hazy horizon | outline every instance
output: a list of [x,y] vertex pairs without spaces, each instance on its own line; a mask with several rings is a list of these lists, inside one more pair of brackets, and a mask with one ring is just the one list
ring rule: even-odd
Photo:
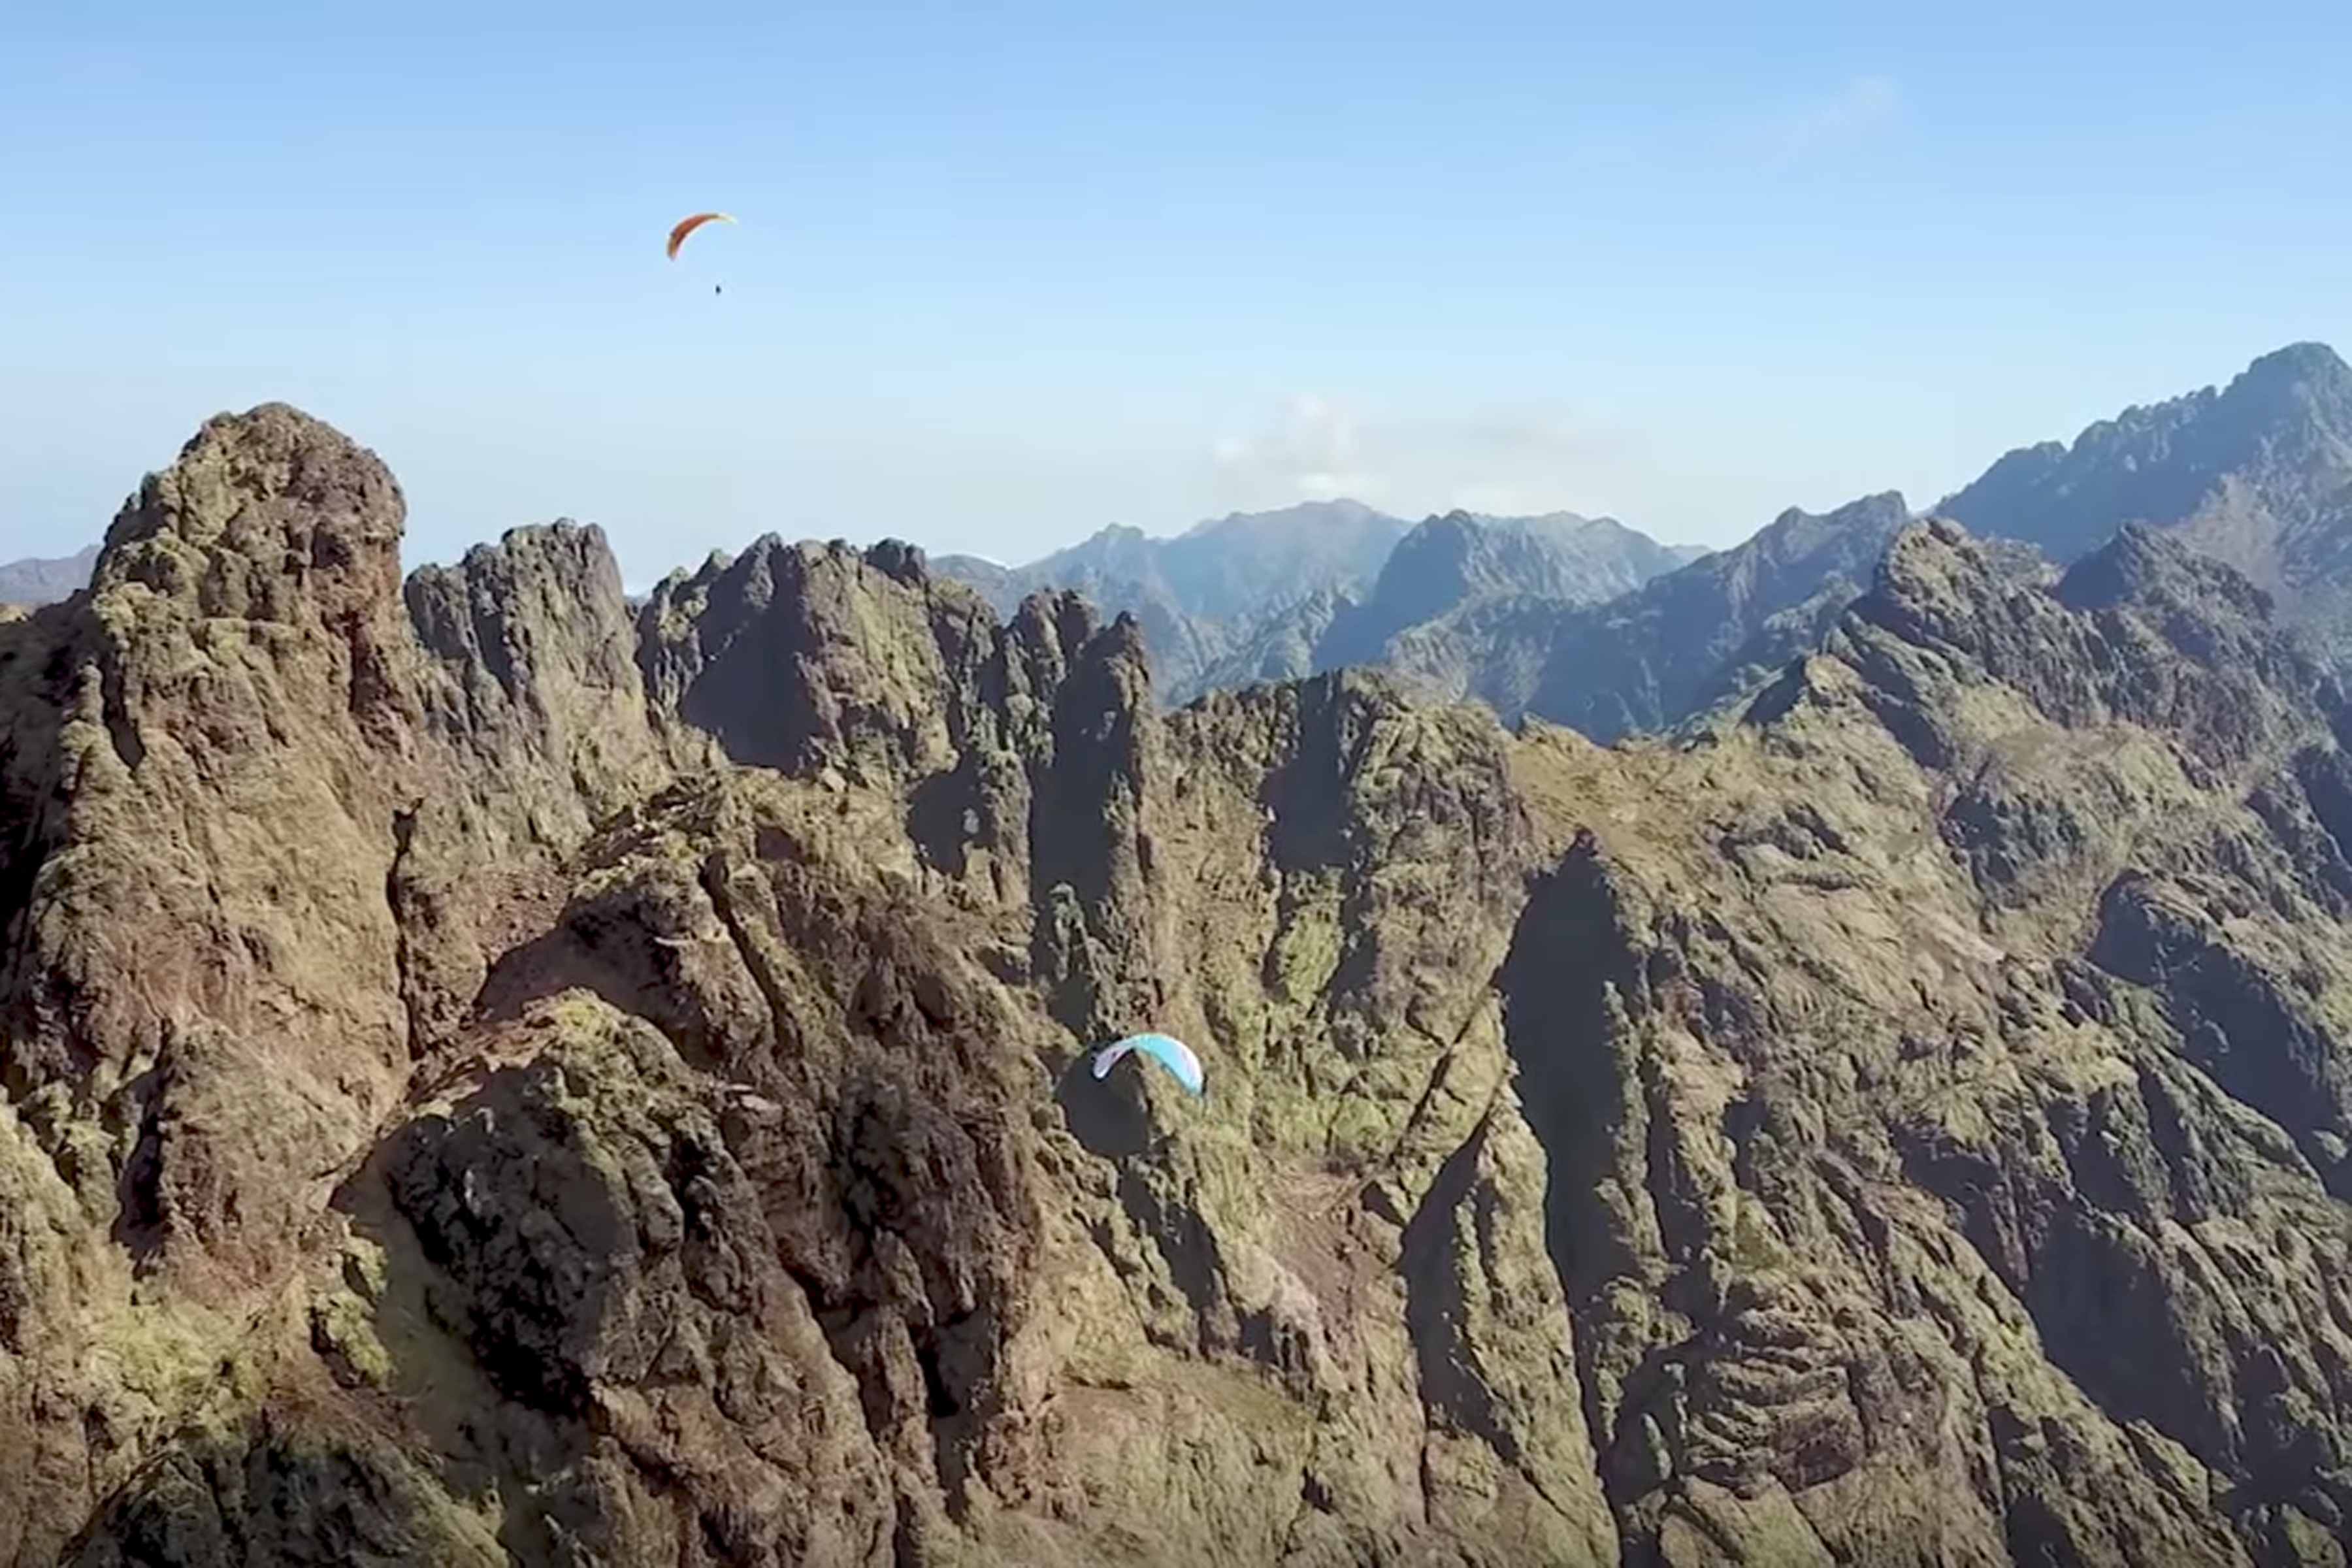
[[[0,210],[48,242],[0,254],[0,287],[17,301],[0,426],[0,559],[72,554],[209,414],[282,399],[333,422],[388,460],[409,497],[412,565],[562,514],[603,525],[635,584],[761,535],[912,539],[929,550],[1023,563],[1119,522],[1167,536],[1205,519],[1341,493],[1409,520],[1444,510],[1609,514],[1664,542],[1721,547],[1794,505],[1818,511],[1889,488],[1925,506],[2006,451],[2229,376],[2284,342],[2352,339],[2340,279],[2352,108],[2326,79],[2352,17],[2315,5],[2261,5],[2219,27],[2112,5],[1889,16],[1855,3],[1580,18],[1558,6],[1204,3],[1157,16],[1037,0],[978,14],[930,2],[794,16],[747,5],[412,7],[379,17],[257,2],[205,13],[140,3],[28,16],[0,65],[0,135],[26,149]],[[668,223],[706,205],[740,217],[662,258]]]

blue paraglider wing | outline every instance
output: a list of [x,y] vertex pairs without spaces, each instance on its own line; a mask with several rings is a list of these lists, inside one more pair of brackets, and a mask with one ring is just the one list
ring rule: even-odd
[[1105,1078],[1119,1060],[1129,1054],[1139,1052],[1157,1059],[1187,1091],[1196,1096],[1204,1093],[1204,1076],[1201,1063],[1193,1052],[1181,1041],[1163,1034],[1149,1033],[1128,1037],[1098,1051],[1094,1058],[1093,1074],[1097,1079]]

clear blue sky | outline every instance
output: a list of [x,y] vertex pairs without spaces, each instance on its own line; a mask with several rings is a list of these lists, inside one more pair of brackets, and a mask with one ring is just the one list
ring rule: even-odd
[[[1609,510],[1670,540],[1727,543],[1791,503],[1821,508],[1887,486],[1928,502],[2010,447],[2230,375],[2258,353],[2305,337],[2352,350],[2352,8],[2338,5],[1737,3],[1601,6],[1559,0],[867,0],[852,5],[409,0],[404,5],[27,0],[0,58],[0,556],[62,553],[97,536],[125,492],[215,411],[285,398],[331,420],[387,458],[409,495],[411,563],[556,514],[602,521],[635,582],[759,534],[877,536],[1024,559],[1117,521],[1159,531],[1335,487],[1412,514],[1454,502]],[[740,216],[663,259],[668,223],[706,205]]]

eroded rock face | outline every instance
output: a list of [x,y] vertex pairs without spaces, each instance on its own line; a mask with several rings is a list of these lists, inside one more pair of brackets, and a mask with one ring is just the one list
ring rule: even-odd
[[[1004,622],[906,548],[761,544],[666,585],[634,620],[594,530],[534,529],[398,583],[399,492],[373,458],[291,409],[215,420],[118,521],[90,595],[0,626],[6,1108],[0,1108],[0,1559],[96,1563],[1665,1564],[2340,1563],[2352,1531],[2352,1299],[2345,1283],[2352,798],[2337,696],[2267,626],[2263,599],[2233,575],[2136,533],[2045,584],[1943,523],[1903,530],[1867,592],[1748,706],[1675,742],[1604,750],[1339,675],[1156,709],[1134,621],[1039,595]],[[1140,1063],[1095,1079],[1088,1047],[1148,1026],[1200,1046],[1211,1089],[1193,1101]]]
[[[1826,648],[1657,777],[1706,789],[1707,832],[1660,831],[1636,796],[1597,816],[1531,904],[1506,989],[1534,1121],[1554,1151],[1555,1228],[1620,1518],[1671,1561],[1714,1561],[1718,1535],[1785,1561],[2336,1561],[2346,1311],[2341,1209],[2330,1196],[2324,952],[2342,951],[2327,858],[2294,859],[2241,792],[2259,784],[2274,818],[2314,815],[2299,781],[2336,754],[2326,689],[2247,619],[2243,584],[2156,540],[2127,538],[2046,593],[2003,583],[1981,550],[1952,527],[1910,530]],[[1590,751],[1555,742],[1528,765],[1608,784]],[[2147,952],[2152,908],[2176,910],[2178,959]],[[1568,945],[1611,955],[1577,979],[1542,963]]]

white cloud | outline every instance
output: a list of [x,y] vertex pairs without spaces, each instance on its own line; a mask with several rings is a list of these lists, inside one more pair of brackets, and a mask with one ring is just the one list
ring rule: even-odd
[[1354,499],[1406,515],[1462,506],[1490,512],[1587,509],[1599,505],[1598,485],[1630,457],[1634,445],[1625,432],[1551,411],[1504,410],[1466,415],[1375,417],[1326,394],[1302,393],[1293,397],[1279,419],[1259,436],[1227,436],[1212,444],[1210,454],[1223,503],[1244,510],[1278,506],[1304,500]]
[[1549,497],[1527,486],[1504,482],[1472,481],[1454,488],[1443,503],[1444,509],[1496,516],[1530,516],[1552,510],[1577,510],[1558,504],[1558,498]]
[[1555,413],[1505,413],[1486,415],[1461,421],[1450,430],[1465,443],[1507,458],[1605,464],[1624,456],[1631,442],[1625,432]]
[[1851,142],[1890,125],[1901,112],[1901,99],[1895,82],[1884,76],[1867,75],[1856,78],[1828,97],[1780,115],[1765,126],[1767,140],[1785,151],[1811,151]]
[[1253,487],[1276,486],[1288,489],[1288,500],[1328,500],[1344,497],[1370,501],[1382,487],[1381,478],[1360,466],[1363,444],[1360,419],[1350,408],[1312,393],[1295,395],[1278,427],[1256,437],[1226,437],[1215,443],[1211,453],[1217,466]]

